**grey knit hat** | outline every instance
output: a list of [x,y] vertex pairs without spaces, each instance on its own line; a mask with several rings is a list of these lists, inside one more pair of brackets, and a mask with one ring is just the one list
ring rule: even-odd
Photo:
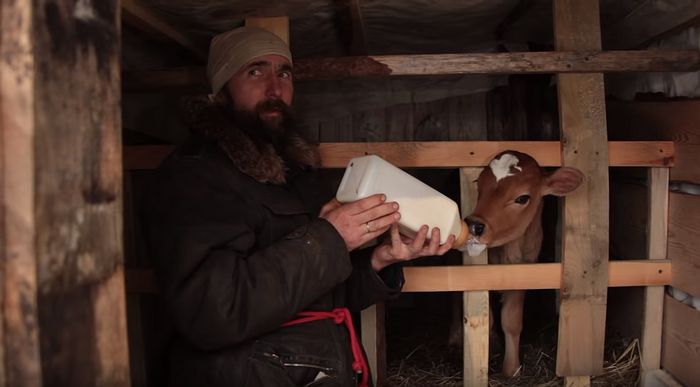
[[212,95],[216,95],[224,86],[233,75],[254,58],[265,55],[276,54],[287,58],[292,64],[292,56],[288,46],[283,40],[273,33],[265,29],[257,27],[241,27],[236,29],[216,35],[211,41],[207,66],[207,76],[210,84]]

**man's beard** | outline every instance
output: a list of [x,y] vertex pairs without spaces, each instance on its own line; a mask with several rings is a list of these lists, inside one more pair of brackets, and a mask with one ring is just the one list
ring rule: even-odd
[[[241,110],[237,109],[233,111],[234,120],[238,128],[244,131],[256,142],[269,143],[278,146],[284,143],[295,122],[294,115],[290,106],[278,99],[268,99],[258,103],[252,111],[248,110]],[[266,120],[262,118],[266,113],[278,112],[279,116]]]

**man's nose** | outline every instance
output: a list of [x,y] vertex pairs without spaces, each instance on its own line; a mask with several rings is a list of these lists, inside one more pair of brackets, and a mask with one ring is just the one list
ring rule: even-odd
[[266,97],[278,98],[282,95],[282,90],[280,81],[278,77],[273,75],[268,78],[266,85]]

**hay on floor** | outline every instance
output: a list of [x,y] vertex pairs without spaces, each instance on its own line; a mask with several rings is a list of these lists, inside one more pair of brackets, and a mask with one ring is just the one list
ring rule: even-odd
[[[444,337],[430,337],[429,331],[423,331],[422,337],[399,336],[392,339],[393,347],[391,343],[386,385],[390,387],[423,387],[434,386],[459,387],[463,386],[462,371],[462,353],[460,348],[447,347]],[[548,327],[540,333],[547,340],[537,340],[538,345],[525,344],[521,346],[522,365],[515,377],[507,378],[500,374],[502,355],[492,356],[490,363],[489,387],[512,386],[534,386],[549,387],[564,385],[564,380],[555,374],[556,351],[552,334],[553,327]],[[614,386],[623,387],[639,385],[640,344],[638,339],[617,339],[607,343],[603,374],[591,378],[591,386]]]

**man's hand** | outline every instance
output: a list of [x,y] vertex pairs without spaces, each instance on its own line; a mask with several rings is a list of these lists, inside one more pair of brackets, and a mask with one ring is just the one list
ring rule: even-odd
[[428,229],[427,225],[422,226],[414,239],[399,235],[398,224],[391,224],[391,239],[376,247],[372,254],[371,262],[374,270],[378,271],[391,264],[401,261],[406,261],[425,256],[442,255],[451,249],[455,239],[455,235],[450,235],[445,244],[439,246],[440,238],[440,231],[437,227],[433,229],[429,243],[426,243]]
[[319,216],[332,224],[344,240],[349,251],[356,249],[388,230],[391,225],[396,223],[400,217],[398,210],[398,204],[394,202],[386,203],[385,195],[377,194],[351,203],[341,204],[335,198],[323,206]]

